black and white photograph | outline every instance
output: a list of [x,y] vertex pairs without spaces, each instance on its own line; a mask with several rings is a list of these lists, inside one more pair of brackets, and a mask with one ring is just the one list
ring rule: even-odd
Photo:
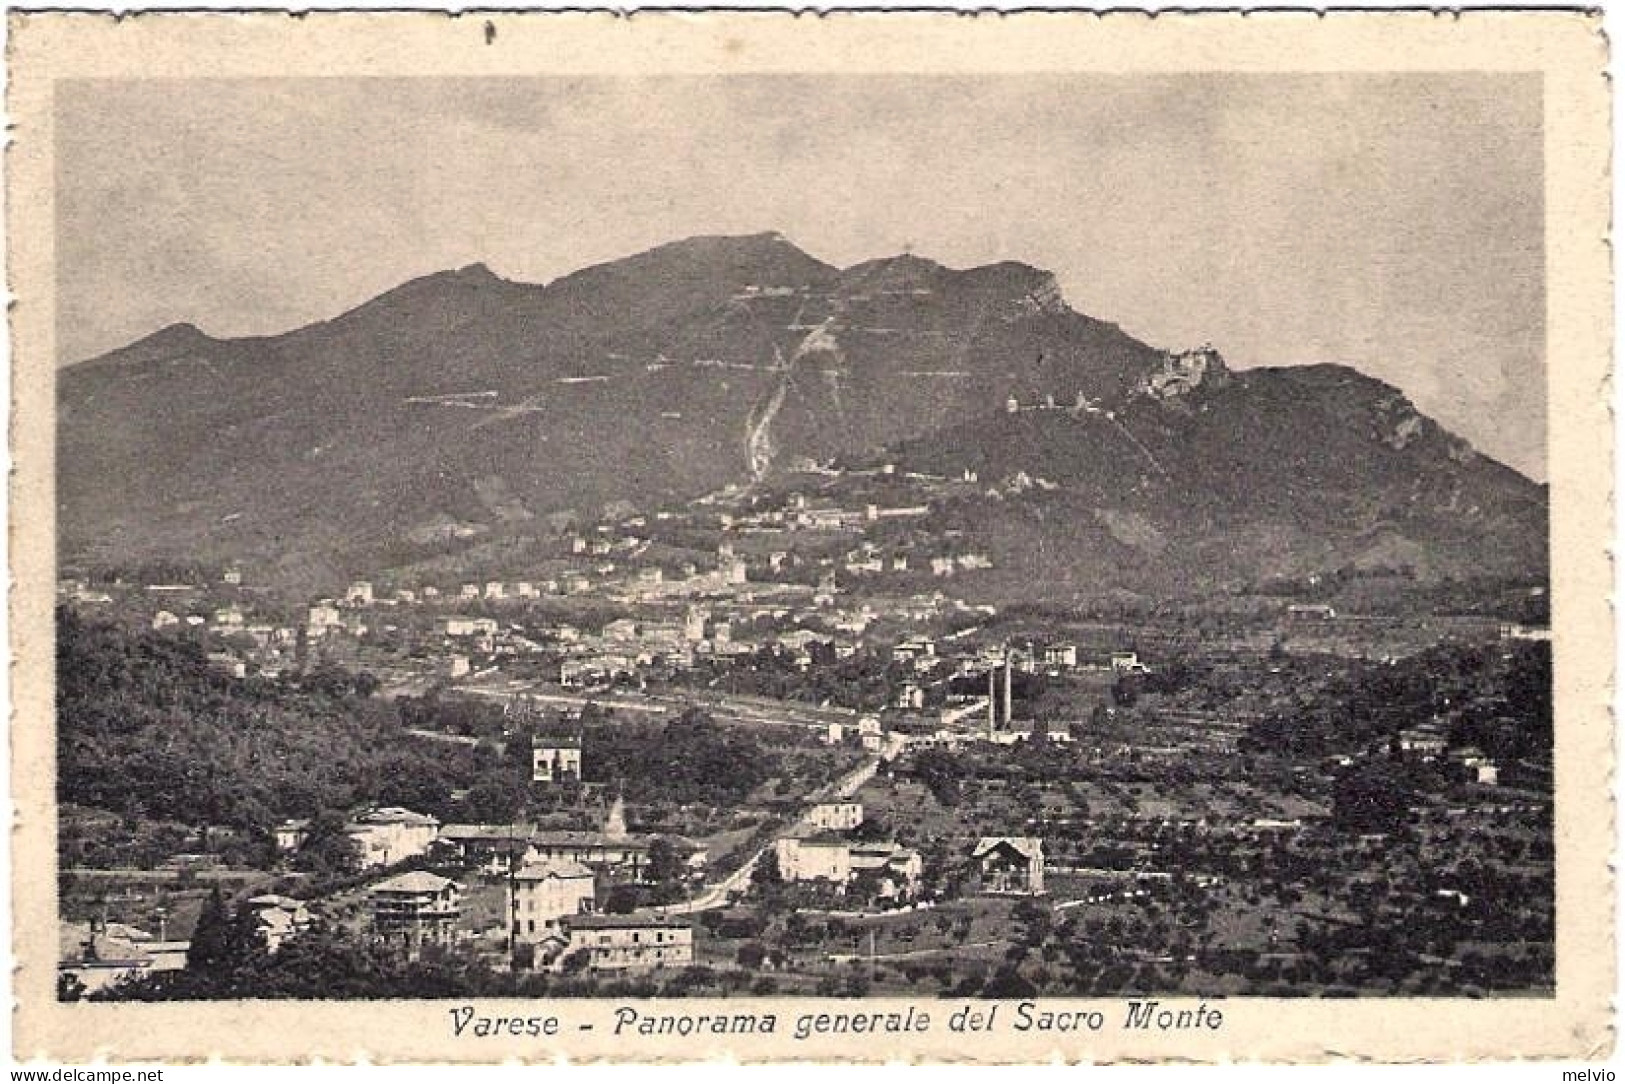
[[[51,772],[56,1012],[133,1002],[444,1000],[457,1034],[490,1026],[482,1002],[613,1003],[599,1028],[623,1036],[833,1029],[892,1036],[966,1005],[1024,1033],[1077,1031],[1080,998],[1131,1031],[1203,1031],[1250,998],[1550,1002],[1560,994],[1554,636],[1554,495],[1547,82],[1538,71],[1015,71],[989,69],[58,78],[51,93],[52,447]],[[456,32],[499,48],[503,27],[471,17]]]

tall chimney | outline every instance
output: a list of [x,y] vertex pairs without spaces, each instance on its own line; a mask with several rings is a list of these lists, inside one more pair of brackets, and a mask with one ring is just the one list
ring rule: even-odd
[[1011,652],[1007,648],[1004,663],[1004,674],[1005,682],[1003,707],[1005,724],[1007,728],[1011,726],[1013,721],[1012,708],[1012,694],[1011,690],[1012,680]]

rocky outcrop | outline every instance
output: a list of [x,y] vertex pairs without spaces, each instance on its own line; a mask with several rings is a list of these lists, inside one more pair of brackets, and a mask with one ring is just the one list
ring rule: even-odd
[[1402,450],[1423,433],[1424,427],[1423,419],[1419,415],[1411,414],[1400,419],[1383,438],[1385,444],[1396,450]]
[[1014,304],[1015,316],[1031,316],[1043,314],[1058,314],[1070,311],[1055,276],[1045,273],[1034,287],[1017,298]]

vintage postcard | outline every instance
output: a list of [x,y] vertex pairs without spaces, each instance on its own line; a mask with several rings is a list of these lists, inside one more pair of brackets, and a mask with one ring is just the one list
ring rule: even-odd
[[1613,1048],[1609,106],[1599,22],[1580,13],[1438,15],[735,14],[14,16],[7,213],[11,289],[15,1058],[271,1061],[1274,1061],[1604,1058]]

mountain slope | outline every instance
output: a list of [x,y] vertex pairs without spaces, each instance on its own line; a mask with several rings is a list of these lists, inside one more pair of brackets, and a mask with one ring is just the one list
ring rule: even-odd
[[[1417,507],[1484,510],[1485,522],[1541,539],[1509,542],[1514,555],[1543,553],[1544,530],[1531,527],[1543,493],[1511,472],[1476,458],[1455,476],[1422,468],[1458,446],[1393,392],[1346,370],[1284,370],[1233,377],[1207,353],[1171,356],[1067,306],[1051,274],[1014,262],[956,271],[911,254],[836,269],[803,253],[778,234],[692,238],[536,285],[507,282],[480,264],[408,282],[333,319],[276,336],[220,341],[187,324],[62,371],[59,378],[59,541],[65,560],[112,563],[183,557],[246,560],[266,570],[266,579],[312,585],[456,546],[460,540],[554,530],[562,513],[595,516],[609,502],[670,503],[807,462],[877,454],[896,445],[941,466],[966,460],[1001,469],[1024,456],[1059,457],[1082,486],[1089,508],[1140,506],[1182,523],[1182,535],[1303,516],[1303,531],[1329,531],[1347,521],[1348,500],[1370,511]],[[1007,399],[1075,405],[1084,420],[1037,441],[1002,411]],[[1367,430],[1403,445],[1379,453]]]
[[903,470],[970,471],[1008,496],[1000,503],[960,507],[950,525],[981,539],[1008,561],[1016,554],[1058,552],[1065,557],[1050,573],[1069,583],[1093,574],[1163,590],[1299,575],[1345,567],[1412,571],[1419,576],[1540,575],[1548,562],[1546,489],[1486,457],[1417,412],[1399,390],[1339,365],[1230,373],[1166,399],[1143,391],[1109,408],[1034,410],[988,415],[900,445],[895,458]]

